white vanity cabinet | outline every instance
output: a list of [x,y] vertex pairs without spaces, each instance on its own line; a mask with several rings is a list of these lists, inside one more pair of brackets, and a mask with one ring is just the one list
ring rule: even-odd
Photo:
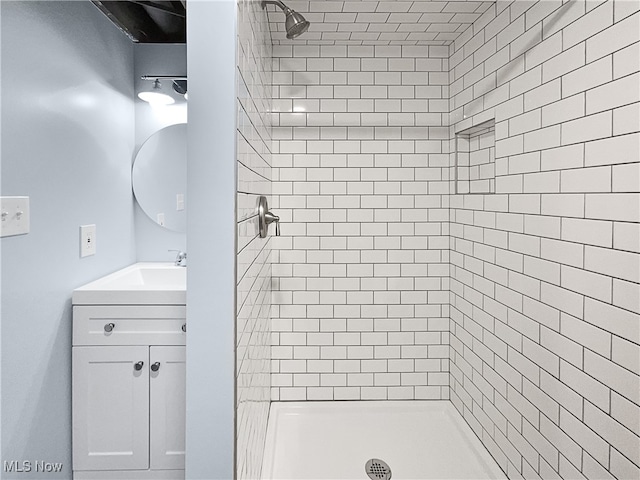
[[185,305],[74,305],[73,310],[72,386],[73,443],[73,468],[75,480],[184,480],[185,421],[185,360],[186,318]]

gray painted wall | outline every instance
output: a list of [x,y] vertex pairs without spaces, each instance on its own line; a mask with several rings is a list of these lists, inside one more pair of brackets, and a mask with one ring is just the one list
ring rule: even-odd
[[[186,479],[210,480],[234,478],[234,374],[236,227],[236,0],[231,0],[189,2],[188,29],[189,122],[188,133],[188,190],[189,194],[188,239],[189,266],[187,273],[188,330],[187,335],[187,386]],[[216,28],[211,28],[211,19],[215,19]]]
[[[1,239],[2,257],[2,460],[63,462],[64,471],[47,478],[71,478],[71,307],[70,296],[74,288],[135,261],[134,226],[134,202],[130,186],[130,168],[134,145],[133,44],[120,32],[89,2],[3,2],[1,6],[2,118],[2,195],[28,195],[31,199],[31,234]],[[97,224],[97,255],[79,259],[79,225]],[[42,478],[42,473],[3,474],[2,478]]]

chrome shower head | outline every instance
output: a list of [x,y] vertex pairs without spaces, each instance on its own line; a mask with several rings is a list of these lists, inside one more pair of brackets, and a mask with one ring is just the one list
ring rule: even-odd
[[310,25],[310,23],[300,14],[294,11],[287,7],[284,11],[286,16],[285,20],[286,36],[289,40],[297,37],[307,31]]
[[299,36],[308,30],[310,23],[299,13],[291,9],[279,0],[262,0],[261,4],[262,8],[265,8],[267,4],[273,4],[282,9],[285,15],[285,26],[287,39],[293,39]]

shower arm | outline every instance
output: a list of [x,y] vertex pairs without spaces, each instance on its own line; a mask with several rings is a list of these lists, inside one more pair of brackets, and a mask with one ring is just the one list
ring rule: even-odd
[[278,0],[262,0],[261,3],[261,7],[264,9],[268,4],[272,4],[276,5],[284,11],[288,10],[289,9],[282,1]]

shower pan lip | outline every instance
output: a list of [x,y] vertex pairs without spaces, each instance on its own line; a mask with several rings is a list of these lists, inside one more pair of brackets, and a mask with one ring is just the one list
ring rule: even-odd
[[[262,467],[262,480],[308,480],[312,479],[369,480],[363,468],[369,458],[383,459],[392,469],[394,478],[493,480],[506,480],[506,476],[472,430],[449,400],[348,400],[344,401],[329,401],[271,402]],[[328,472],[307,468],[319,459],[332,466]],[[437,441],[433,437],[421,435],[428,432],[438,434]],[[412,455],[412,447],[421,449],[419,453]],[[428,463],[430,471],[420,469]],[[309,442],[300,442],[301,438],[309,438]],[[355,438],[355,432],[361,432],[360,438]],[[465,462],[459,457],[466,452]],[[334,428],[342,428],[341,432],[335,433]],[[416,458],[419,464],[409,465]]]

